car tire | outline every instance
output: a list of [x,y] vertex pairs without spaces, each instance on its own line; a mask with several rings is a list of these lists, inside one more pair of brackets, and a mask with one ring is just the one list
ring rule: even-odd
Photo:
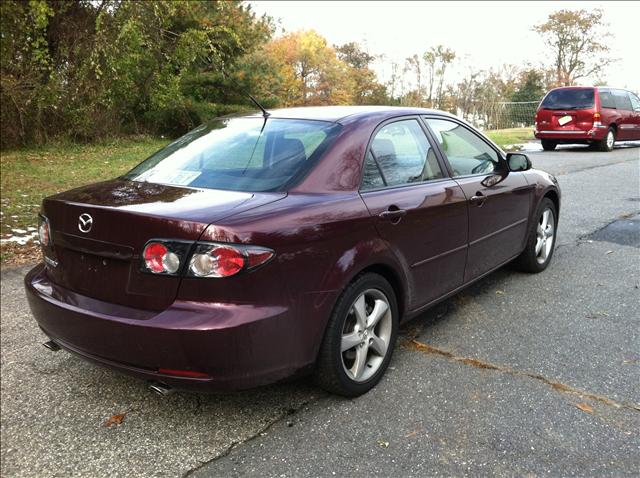
[[518,258],[514,261],[517,268],[525,272],[536,273],[541,272],[547,268],[553,256],[557,234],[557,226],[558,220],[557,209],[553,201],[548,198],[544,198],[540,203],[536,211],[535,219],[530,226],[528,231],[527,240],[525,248]]
[[[380,381],[391,359],[396,340],[399,321],[399,313],[395,293],[392,287],[382,276],[372,273],[366,273],[357,277],[344,291],[337,302],[328,323],[318,357],[314,373],[315,383],[328,392],[348,397],[354,397],[366,393]],[[382,349],[385,344],[383,356],[379,353]]]
[[541,142],[542,147],[544,151],[550,151],[555,150],[556,146],[557,146],[557,142],[550,140],[542,139]]
[[604,138],[597,143],[597,150],[604,152],[611,152],[614,148],[616,138],[615,129],[610,127],[607,132]]

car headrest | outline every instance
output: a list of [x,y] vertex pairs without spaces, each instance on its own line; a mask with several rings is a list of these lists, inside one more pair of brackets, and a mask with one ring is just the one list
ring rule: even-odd
[[388,139],[376,138],[373,142],[371,148],[373,152],[377,159],[382,160],[389,158],[395,158],[396,154],[396,150],[392,141]]
[[304,161],[307,160],[304,146],[301,140],[293,138],[281,138],[277,143],[275,153],[273,159],[274,164],[280,161],[294,158],[300,161]]

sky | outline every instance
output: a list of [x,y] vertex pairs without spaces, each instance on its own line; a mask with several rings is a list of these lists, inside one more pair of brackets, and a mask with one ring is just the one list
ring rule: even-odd
[[[545,22],[549,14],[560,9],[602,9],[612,37],[608,41],[611,47],[611,56],[620,59],[607,69],[603,79],[610,85],[640,92],[640,2],[584,2],[564,1],[542,2],[517,1],[505,2],[485,1],[463,2],[392,2],[260,1],[251,1],[252,9],[259,14],[265,13],[280,22],[277,34],[304,29],[314,29],[328,40],[330,44],[338,45],[354,41],[361,43],[372,54],[381,54],[385,56],[373,66],[382,82],[389,79],[391,60],[403,64],[405,58],[416,53],[421,54],[430,47],[442,44],[454,50],[458,56],[457,64],[448,80],[452,82],[470,68],[477,69],[499,68],[503,63],[525,67],[528,63],[534,66],[551,65],[554,59],[538,34],[532,30],[532,26]],[[581,81],[585,84],[593,82],[594,78]]]

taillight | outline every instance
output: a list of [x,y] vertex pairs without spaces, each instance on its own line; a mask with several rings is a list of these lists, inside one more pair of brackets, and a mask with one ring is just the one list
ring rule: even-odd
[[48,219],[41,215],[39,217],[38,236],[40,244],[44,247],[48,247],[50,243],[50,228]]
[[600,127],[601,125],[600,118],[601,120],[601,115],[599,112],[595,112],[593,115],[593,126],[596,127]]
[[198,243],[191,257],[189,264],[188,274],[197,277],[203,277],[218,278],[229,277],[237,274],[243,270],[250,270],[266,263],[273,257],[274,251],[265,248],[250,246],[234,246],[225,244],[205,243]]
[[182,241],[174,241],[154,240],[147,243],[143,249],[142,258],[142,270],[156,274],[177,275],[185,261],[192,244],[192,242]]
[[185,275],[193,277],[212,278],[221,278],[233,276],[241,272],[254,269],[267,263],[274,255],[274,251],[263,247],[218,243],[155,239],[148,242],[143,249],[141,269],[145,272],[164,275]]

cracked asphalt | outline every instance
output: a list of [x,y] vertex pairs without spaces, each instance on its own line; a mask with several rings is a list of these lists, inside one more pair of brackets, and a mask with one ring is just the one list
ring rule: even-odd
[[[608,154],[567,147],[548,153],[529,153],[535,167],[557,174],[563,191],[557,250],[551,265],[543,274],[527,275],[505,267],[404,326],[388,375],[373,391],[352,401],[327,395],[303,381],[231,395],[174,394],[164,398],[150,394],[144,383],[83,362],[65,352],[51,353],[39,345],[46,339],[30,317],[21,282],[27,268],[3,271],[1,285],[1,476],[387,476],[490,475],[637,476],[640,469],[640,254],[637,223],[640,206],[640,144],[627,144]],[[104,426],[111,416],[122,423]]]

